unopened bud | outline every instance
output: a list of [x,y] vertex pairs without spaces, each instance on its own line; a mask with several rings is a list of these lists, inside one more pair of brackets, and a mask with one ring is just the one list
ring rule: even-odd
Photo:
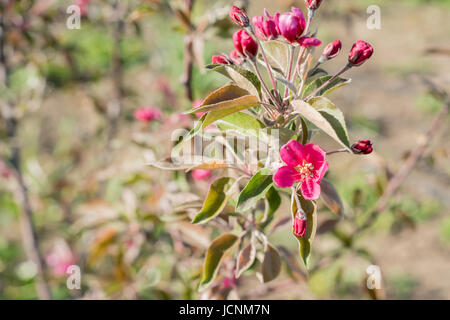
[[302,237],[302,238],[305,236],[307,224],[306,220],[301,213],[302,212],[298,212],[295,217],[293,225],[293,232],[295,236]]
[[361,65],[372,56],[373,52],[374,51],[372,46],[368,43],[364,41],[360,40],[353,45],[353,46],[350,52],[348,61],[351,66],[359,66]]
[[361,140],[354,144],[353,144],[351,148],[354,154],[365,154],[365,155],[369,154],[373,152],[373,146],[370,140]]
[[324,61],[330,60],[334,58],[340,53],[342,46],[342,44],[340,40],[335,40],[327,45],[323,51],[322,55],[320,59],[321,62],[326,62]]
[[230,18],[239,26],[244,28],[249,26],[250,21],[248,16],[243,10],[236,6],[233,6],[230,10]]

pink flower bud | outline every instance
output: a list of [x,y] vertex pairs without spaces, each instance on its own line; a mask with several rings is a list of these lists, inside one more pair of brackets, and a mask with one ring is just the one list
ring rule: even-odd
[[364,41],[360,40],[353,45],[349,55],[349,64],[353,66],[359,66],[361,65],[372,56],[373,52],[373,47],[368,43]]
[[230,17],[235,23],[241,27],[245,27],[249,26],[249,18],[245,12],[241,9],[236,6],[233,6],[230,10]]
[[297,42],[303,47],[316,47],[321,45],[322,43],[322,41],[316,38],[312,37],[300,37]]
[[321,59],[322,61],[326,61],[334,58],[340,53],[342,46],[342,44],[340,40],[336,40],[326,46],[322,54]]
[[307,224],[306,219],[305,220],[300,212],[298,212],[295,217],[293,225],[293,232],[295,236],[302,237],[302,238],[305,236]]
[[146,107],[148,108],[140,108],[135,111],[134,116],[136,120],[143,122],[147,122],[147,123],[151,121],[161,119],[162,115],[162,113],[159,109],[150,107]]
[[258,45],[252,37],[245,30],[241,29],[233,34],[233,41],[235,48],[241,55],[246,56],[252,59],[256,57],[258,50]]
[[244,59],[236,50],[232,50],[229,56],[231,60],[232,60],[235,65],[241,65],[243,63]]
[[212,64],[223,64],[227,65],[232,64],[232,62],[227,56],[223,55],[215,55],[213,56],[212,57]]
[[306,25],[305,19],[300,9],[292,7],[292,12],[284,13],[278,18],[278,28],[281,35],[287,40],[291,43],[293,43],[298,40],[298,39],[302,34],[305,29]]
[[265,21],[263,16],[255,16],[252,20],[255,27],[255,32],[258,37],[263,40],[267,41],[276,39],[279,35],[279,33],[276,21],[280,14],[276,12],[276,18],[271,17],[268,12],[264,10],[266,18]]
[[365,155],[369,154],[373,152],[373,146],[370,140],[362,140],[358,142],[354,144],[353,144],[351,148],[354,154],[365,154]]
[[322,0],[305,0],[306,6],[311,10],[315,10],[319,8],[321,4]]
[[211,175],[211,171],[209,170],[200,169],[196,169],[192,171],[192,175],[193,179],[198,181],[203,180],[204,180],[208,179]]

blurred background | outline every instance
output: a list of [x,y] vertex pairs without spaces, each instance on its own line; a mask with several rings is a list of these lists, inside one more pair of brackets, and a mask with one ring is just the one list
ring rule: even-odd
[[[0,90],[0,299],[35,299],[50,296],[57,299],[181,299],[224,298],[213,290],[200,294],[196,289],[205,251],[218,232],[217,227],[190,225],[189,212],[178,206],[183,199],[202,200],[210,183],[221,172],[212,172],[200,177],[190,173],[162,171],[144,164],[170,155],[170,134],[177,128],[191,128],[195,119],[181,114],[210,91],[226,83],[225,77],[204,70],[213,55],[232,51],[231,34],[236,30],[227,16],[232,3],[245,6],[250,16],[262,15],[265,7],[271,13],[288,11],[292,5],[305,10],[302,0],[255,1],[157,0],[128,1],[2,0],[0,57],[2,70]],[[324,44],[340,38],[344,49],[336,61],[324,66],[331,74],[346,63],[347,53],[357,39],[367,40],[376,50],[370,62],[347,72],[353,83],[330,96],[345,113],[351,140],[372,139],[376,151],[368,157],[356,157],[344,154],[333,155],[329,175],[346,205],[345,218],[336,222],[334,214],[321,204],[319,214],[321,226],[313,246],[313,268],[307,273],[298,257],[296,240],[292,237],[288,223],[275,228],[270,237],[285,257],[281,277],[267,284],[261,284],[252,272],[241,276],[230,297],[248,299],[450,299],[450,175],[448,119],[435,134],[424,155],[388,206],[357,239],[346,237],[356,220],[375,203],[386,187],[386,182],[418,145],[442,108],[440,97],[430,87],[450,89],[450,0],[324,0],[313,25]],[[382,271],[382,290],[375,296],[366,290],[366,268],[373,263]],[[81,289],[67,289],[66,267],[77,264],[81,271]],[[381,30],[369,30],[367,7],[377,5],[381,10]],[[80,28],[69,29],[76,24],[67,8],[75,4],[81,8]],[[145,121],[134,118],[136,110],[144,107],[154,111]],[[336,147],[324,136],[314,139],[328,151]],[[282,219],[290,215],[288,202],[285,198],[277,218]],[[227,285],[225,279],[218,277],[217,288]],[[315,53],[319,57],[323,46]]]

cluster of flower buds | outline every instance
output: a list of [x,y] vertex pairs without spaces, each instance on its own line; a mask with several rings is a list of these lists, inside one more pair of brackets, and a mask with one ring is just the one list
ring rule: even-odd
[[373,146],[370,140],[361,140],[354,144],[353,144],[351,148],[354,154],[365,154],[365,155],[369,154],[373,152]]

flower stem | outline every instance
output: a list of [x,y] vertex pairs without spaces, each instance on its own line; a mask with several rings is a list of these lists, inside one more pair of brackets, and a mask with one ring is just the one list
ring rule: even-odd
[[347,152],[351,153],[345,148],[341,149],[340,149],[333,151],[327,152],[326,155],[331,155],[337,153]]
[[[249,60],[256,72],[258,77],[261,82],[262,85],[266,92],[266,93],[270,98],[276,105],[279,110],[281,110],[281,106],[279,102],[275,98],[270,91],[262,77],[262,76],[257,65],[254,60],[249,59]],[[278,92],[276,89],[275,92]]]
[[[294,60],[294,56],[295,48],[293,45],[290,45],[289,49],[289,56],[288,69],[286,73],[287,75],[287,80],[289,81],[293,81],[291,80],[292,74],[292,69]],[[286,85],[284,94],[284,98],[285,100],[287,96],[289,91],[289,89]],[[300,57],[300,54],[299,55]]]
[[268,73],[272,83],[272,85],[279,103],[282,104],[282,101],[278,91],[277,82],[274,77],[272,71],[272,69],[269,63],[264,49],[259,39],[256,35],[252,26],[249,26],[249,30],[253,37],[257,42],[262,54],[264,62],[265,62],[267,67]]
[[335,75],[332,77],[322,85],[305,98],[304,101],[308,101],[309,99],[313,97],[324,88],[327,86],[338,77],[351,68],[352,67],[348,64]]

